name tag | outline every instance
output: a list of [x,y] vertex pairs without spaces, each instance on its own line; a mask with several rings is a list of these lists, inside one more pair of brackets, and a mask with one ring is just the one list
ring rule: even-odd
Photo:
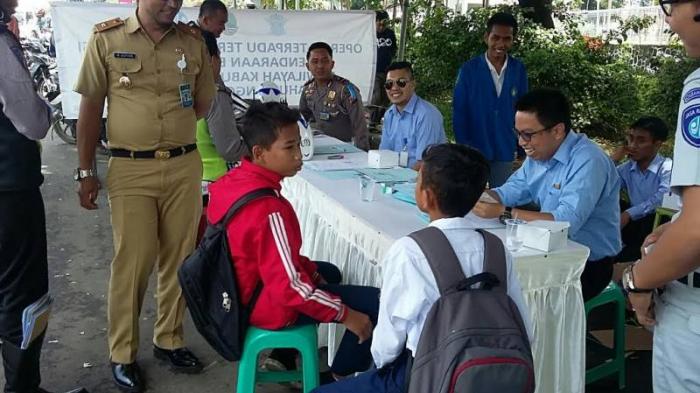
[[189,83],[183,83],[179,85],[181,105],[184,108],[188,108],[193,106],[193,99],[192,94],[191,87]]
[[131,52],[115,52],[114,55],[115,58],[126,59],[136,59],[136,54]]
[[327,112],[320,112],[319,116],[320,120],[322,120],[326,121],[330,119],[330,114]]

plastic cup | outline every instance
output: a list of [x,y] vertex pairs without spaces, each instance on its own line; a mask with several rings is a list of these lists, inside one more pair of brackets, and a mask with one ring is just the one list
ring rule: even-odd
[[518,251],[522,247],[523,243],[523,239],[522,235],[518,229],[519,225],[525,224],[525,221],[518,219],[505,219],[506,229],[506,246],[509,251],[514,252]]
[[359,179],[360,185],[360,189],[361,197],[363,201],[370,202],[375,200],[376,196],[377,183],[372,179],[368,177],[364,176],[360,176]]

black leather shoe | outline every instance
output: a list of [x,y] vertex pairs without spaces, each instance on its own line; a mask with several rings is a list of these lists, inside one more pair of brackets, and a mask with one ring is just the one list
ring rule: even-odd
[[195,355],[187,348],[180,348],[172,350],[164,349],[154,345],[153,353],[156,358],[169,363],[173,371],[191,374],[200,373],[203,369],[203,365]]
[[122,390],[131,393],[141,393],[144,389],[144,385],[139,368],[136,362],[129,364],[112,363],[111,365],[113,377],[116,385]]

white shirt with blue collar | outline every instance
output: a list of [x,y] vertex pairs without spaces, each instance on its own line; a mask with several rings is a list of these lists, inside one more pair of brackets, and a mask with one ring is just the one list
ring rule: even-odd
[[632,220],[638,220],[644,217],[655,213],[655,209],[662,204],[664,195],[669,193],[671,180],[672,160],[661,155],[657,154],[646,170],[642,171],[638,166],[637,162],[632,160],[618,166],[617,170],[621,180],[621,189],[626,190],[630,200],[631,207],[626,210]]
[[406,144],[408,152],[408,166],[413,167],[417,161],[421,160],[425,148],[433,144],[447,143],[442,116],[438,109],[430,103],[413,94],[411,98],[403,110],[399,111],[395,104],[385,112],[381,141],[379,149],[401,152]]
[[[438,287],[427,260],[417,243],[412,238],[404,237],[394,243],[382,260],[383,276],[379,309],[378,322],[374,330],[371,351],[375,364],[380,368],[394,361],[406,348],[411,351],[414,357],[425,321],[430,308],[440,297]],[[453,248],[467,277],[483,272],[484,250],[484,239],[466,219],[459,217],[435,220],[429,225],[439,228],[446,236]],[[533,340],[533,332],[529,314],[516,273],[513,267],[512,256],[506,251],[508,294],[518,308],[531,341]]]
[[505,206],[514,207],[535,203],[539,206],[541,212],[552,214],[555,221],[570,222],[569,238],[590,248],[590,260],[594,261],[617,255],[621,248],[619,195],[620,179],[615,167],[609,157],[593,142],[588,139],[585,135],[570,131],[552,158],[545,161],[535,160],[528,157],[523,164],[508,180],[503,186],[494,189]]

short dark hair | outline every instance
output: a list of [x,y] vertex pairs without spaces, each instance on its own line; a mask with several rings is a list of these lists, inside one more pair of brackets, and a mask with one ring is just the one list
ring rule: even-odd
[[474,207],[485,188],[490,171],[488,162],[484,156],[477,150],[468,146],[459,144],[444,143],[430,146],[423,151],[421,174],[421,187],[431,189],[436,197],[438,206],[441,212],[451,217],[463,217]]
[[217,40],[213,33],[205,30],[201,30],[202,37],[205,43],[208,52],[211,57],[219,57],[220,51],[218,45]]
[[387,68],[386,71],[387,73],[394,70],[407,70],[410,74],[411,78],[413,78],[413,70],[412,65],[410,62],[406,61],[400,61],[396,62],[392,62]]
[[333,58],[333,51],[330,45],[324,42],[313,42],[309,47],[307,51],[306,57],[307,61],[310,57],[310,55],[312,50],[323,49],[327,50],[331,59]]
[[199,18],[206,16],[211,16],[218,12],[224,12],[228,13],[226,6],[222,1],[218,0],[206,0],[200,5],[199,12]]
[[565,125],[565,132],[568,133],[571,128],[570,104],[566,96],[560,90],[545,88],[533,90],[525,94],[517,101],[515,107],[516,111],[533,113],[544,127],[550,128],[560,123]]
[[256,102],[250,105],[242,119],[242,137],[251,152],[253,147],[257,145],[267,149],[276,141],[282,127],[294,124],[298,121],[300,114],[298,110],[290,108],[285,104],[276,102],[261,103]]
[[376,21],[388,20],[389,18],[387,11],[383,10],[376,10]]
[[494,25],[513,27],[513,35],[517,35],[518,25],[517,21],[512,14],[504,12],[497,12],[488,19],[487,24],[487,33],[490,33]]
[[650,133],[654,141],[666,141],[669,134],[669,130],[665,122],[661,119],[657,117],[653,116],[646,116],[640,118],[633,123],[630,127],[630,129],[646,131]]

